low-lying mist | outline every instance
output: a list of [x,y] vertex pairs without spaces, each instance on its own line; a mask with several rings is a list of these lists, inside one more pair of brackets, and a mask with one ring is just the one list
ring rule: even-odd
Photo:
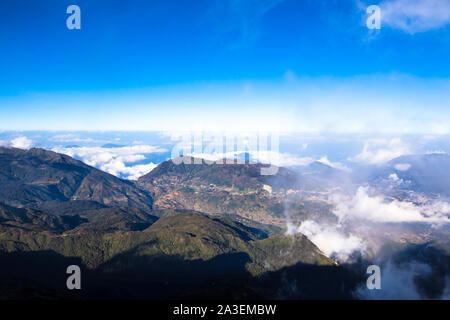
[[[450,218],[450,205],[444,197],[414,189],[414,183],[400,184],[406,182],[390,172],[383,171],[383,179],[374,177],[366,171],[361,176],[356,173],[330,176],[327,182],[328,192],[324,192],[322,200],[331,204],[329,213],[334,219],[322,219],[309,216],[305,219],[293,218],[290,206],[286,206],[287,234],[301,233],[307,236],[326,255],[342,265],[359,272],[365,272],[366,267],[373,264],[381,267],[381,290],[369,290],[364,282],[354,293],[354,297],[360,299],[448,299],[450,290],[450,257],[449,252]],[[298,179],[305,179],[301,172]],[[403,165],[402,170],[410,170]]]

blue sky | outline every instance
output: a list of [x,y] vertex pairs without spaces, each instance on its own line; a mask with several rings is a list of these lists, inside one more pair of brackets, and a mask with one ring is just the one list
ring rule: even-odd
[[[120,130],[229,129],[234,130],[261,129],[310,132],[333,131],[340,132],[449,133],[450,109],[450,0],[325,1],[275,0],[214,0],[120,1],[2,0],[0,7],[0,130]],[[382,26],[380,30],[369,30],[366,26],[367,14],[365,10],[369,4],[380,4],[382,11]],[[81,30],[67,30],[66,25],[66,7],[76,3],[81,9]]]

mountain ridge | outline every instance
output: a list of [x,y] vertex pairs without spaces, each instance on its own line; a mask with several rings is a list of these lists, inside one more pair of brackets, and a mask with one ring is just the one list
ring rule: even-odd
[[34,148],[27,150],[0,147],[0,183],[4,186],[0,191],[0,200],[14,206],[27,206],[42,202],[54,200],[60,201],[81,200],[93,200],[107,205],[136,207],[148,210],[152,208],[153,198],[146,192],[136,187],[133,182],[126,181],[87,165],[80,161],[65,155],[42,149]]

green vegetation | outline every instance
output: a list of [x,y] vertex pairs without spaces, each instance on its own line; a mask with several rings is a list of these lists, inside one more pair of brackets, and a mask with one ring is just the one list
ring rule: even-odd
[[[289,236],[270,221],[284,215],[281,200],[262,189],[263,184],[271,185],[274,189],[290,187],[296,183],[292,174],[283,168],[275,177],[264,177],[259,174],[262,165],[251,164],[223,165],[175,165],[170,161],[164,162],[136,183],[122,180],[88,166],[67,156],[39,149],[24,150],[0,148],[0,216],[0,263],[3,269],[0,275],[0,291],[11,295],[11,284],[31,288],[38,295],[47,292],[59,297],[65,281],[65,268],[71,264],[80,264],[91,288],[85,292],[88,297],[107,297],[117,291],[118,297],[158,298],[202,295],[210,297],[217,295],[240,298],[262,296],[273,298],[278,285],[271,281],[260,283],[261,279],[276,279],[287,270],[301,270],[302,276],[320,282],[322,278],[310,275],[338,268],[333,261],[323,255],[315,245],[302,235]],[[31,275],[29,265],[33,266]]]
[[[96,221],[105,217],[101,214],[91,222],[81,224],[72,230],[56,233],[54,229],[49,228],[40,232],[21,229],[4,228],[0,234],[0,246],[5,251],[26,250],[33,251],[52,250],[66,257],[80,257],[83,263],[90,268],[95,268],[111,259],[115,256],[128,251],[138,256],[156,257],[162,255],[175,256],[184,260],[209,260],[221,254],[241,252],[246,253],[251,257],[252,270],[272,270],[297,263],[322,264],[333,264],[330,260],[319,253],[318,249],[306,238],[297,236],[293,237],[278,235],[262,240],[261,235],[257,230],[249,228],[225,218],[211,218],[201,214],[189,213],[170,216],[162,218],[143,230],[133,231],[126,227],[126,223],[120,224],[114,229],[106,225],[98,225]],[[123,215],[123,219],[130,221],[144,221],[141,217]],[[114,216],[114,221],[119,217]]]

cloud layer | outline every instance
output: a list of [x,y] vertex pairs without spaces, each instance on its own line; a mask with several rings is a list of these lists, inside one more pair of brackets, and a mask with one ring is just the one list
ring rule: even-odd
[[354,196],[349,199],[334,195],[331,200],[337,204],[333,212],[341,222],[356,220],[381,223],[420,222],[435,224],[449,223],[450,208],[450,204],[443,202],[436,202],[419,205],[411,202],[387,199],[382,196],[370,196],[368,187],[360,187]]
[[380,165],[400,156],[407,155],[412,153],[411,147],[399,138],[392,139],[373,139],[365,142],[363,149],[360,154],[348,159],[351,161],[363,164]]
[[54,147],[52,150],[56,152],[66,154],[72,157],[79,159],[87,164],[114,175],[123,178],[134,180],[154,169],[158,165],[153,163],[129,165],[146,159],[145,154],[168,152],[166,149],[148,145],[135,145],[133,146],[128,146],[112,148],[96,147]]
[[326,255],[335,259],[340,262],[344,262],[348,261],[351,255],[356,251],[363,253],[366,248],[366,244],[364,240],[354,235],[345,233],[339,226],[335,226],[323,224],[318,224],[316,221],[308,220],[304,222],[297,228],[288,223],[288,233],[300,232],[306,236]]

